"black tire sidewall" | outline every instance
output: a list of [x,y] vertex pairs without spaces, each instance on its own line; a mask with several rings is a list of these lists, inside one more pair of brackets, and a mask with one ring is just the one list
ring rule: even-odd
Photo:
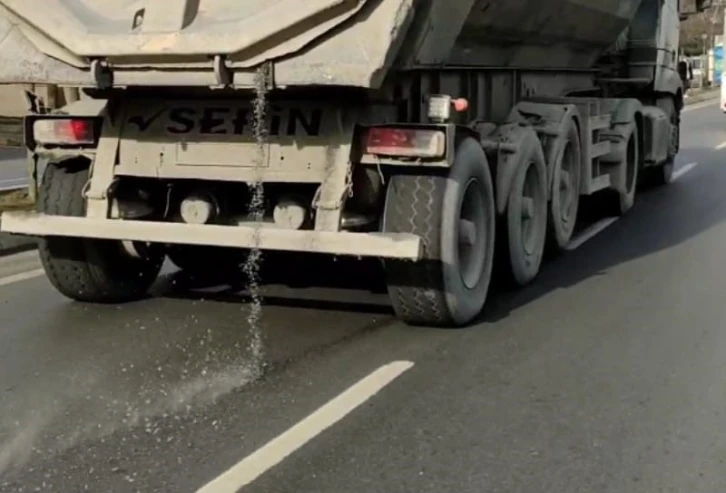
[[[442,204],[441,230],[440,235],[443,284],[446,302],[450,314],[455,323],[463,323],[478,314],[482,309],[487,297],[493,268],[496,220],[495,213],[494,188],[485,153],[479,144],[473,138],[464,138],[457,147],[455,160],[447,179]],[[461,278],[458,248],[459,219],[466,185],[472,178],[476,180],[486,203],[485,212],[486,223],[485,242],[486,247],[484,265],[477,284],[471,289],[466,286]]]
[[[508,241],[508,250],[511,273],[514,281],[522,286],[532,280],[538,271],[542,261],[547,231],[547,220],[548,216],[547,203],[547,185],[546,170],[538,139],[532,139],[528,138],[522,142],[523,151],[513,180],[509,189],[508,203],[506,216]],[[521,194],[529,168],[534,169],[538,175],[540,200],[543,201],[542,206],[535,209],[534,213],[537,217],[536,222],[539,228],[537,241],[534,252],[527,254],[522,245],[521,216]]]
[[638,124],[634,121],[629,124],[629,128],[626,139],[626,146],[625,157],[626,161],[623,168],[623,183],[627,187],[628,168],[632,165],[628,162],[628,149],[631,139],[634,141],[635,151],[634,163],[632,164],[634,174],[630,188],[619,194],[620,215],[625,214],[634,206],[637,187],[638,177],[640,169],[640,144],[638,136]]

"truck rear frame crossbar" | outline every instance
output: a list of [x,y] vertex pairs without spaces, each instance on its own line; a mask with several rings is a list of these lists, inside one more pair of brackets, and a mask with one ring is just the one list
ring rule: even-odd
[[418,260],[422,259],[423,249],[421,237],[405,233],[353,232],[339,232],[283,229],[269,226],[234,226],[202,225],[148,221],[120,220],[50,215],[34,212],[18,211],[3,213],[1,229],[23,235],[78,237],[100,239],[157,243],[217,246],[239,248],[259,248],[263,250],[293,251],[355,256],[366,256]]

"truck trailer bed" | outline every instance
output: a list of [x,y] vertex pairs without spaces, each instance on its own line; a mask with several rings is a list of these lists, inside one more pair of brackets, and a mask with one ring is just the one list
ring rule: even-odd
[[613,44],[634,17],[642,0],[305,0],[254,1],[250,0],[58,0],[45,2],[41,12],[35,3],[22,0],[1,0],[0,5],[0,83],[42,82],[82,86],[112,85],[253,86],[252,70],[263,62],[272,61],[273,83],[277,86],[322,85],[378,87],[391,68],[400,69],[462,65],[552,69],[556,68],[589,69],[604,49]]

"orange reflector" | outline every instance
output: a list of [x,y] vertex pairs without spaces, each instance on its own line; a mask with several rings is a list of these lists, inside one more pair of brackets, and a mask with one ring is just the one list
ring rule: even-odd
[[464,98],[459,98],[452,101],[455,111],[459,112],[463,112],[467,110],[469,106],[468,100]]

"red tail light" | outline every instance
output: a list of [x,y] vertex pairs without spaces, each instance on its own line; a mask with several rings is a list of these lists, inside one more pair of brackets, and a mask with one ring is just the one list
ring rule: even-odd
[[383,127],[372,127],[367,130],[363,147],[366,154],[389,156],[433,158],[443,156],[445,152],[445,133],[439,130]]
[[96,121],[93,119],[45,119],[33,122],[33,140],[39,144],[72,145],[91,145],[95,143],[96,137]]

